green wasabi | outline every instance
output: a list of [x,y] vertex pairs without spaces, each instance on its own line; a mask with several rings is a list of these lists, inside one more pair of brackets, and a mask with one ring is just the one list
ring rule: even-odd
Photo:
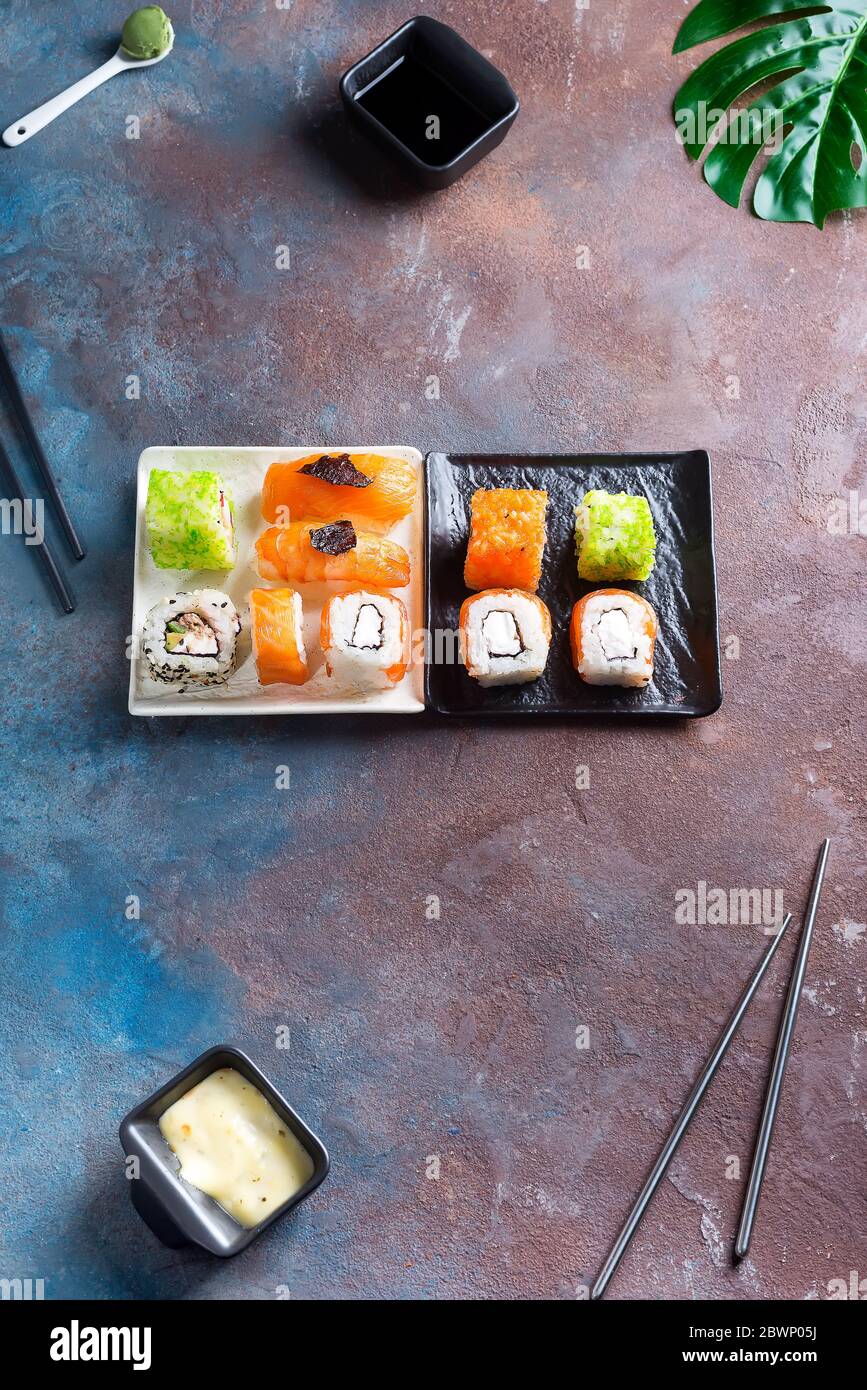
[[140,60],[157,58],[170,47],[173,37],[173,30],[170,20],[159,5],[148,5],[135,10],[127,19],[123,27],[121,38],[121,46],[131,57]]

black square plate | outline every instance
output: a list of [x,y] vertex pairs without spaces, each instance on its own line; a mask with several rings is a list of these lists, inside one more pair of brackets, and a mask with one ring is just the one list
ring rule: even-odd
[[[546,456],[428,454],[426,461],[427,512],[426,533],[426,624],[429,632],[457,629],[460,605],[469,594],[462,579],[469,530],[470,500],[477,487],[546,488],[549,494],[547,543],[538,595],[552,611],[553,636],[546,670],[535,683],[486,689],[470,678],[463,665],[441,659],[449,644],[434,641],[426,671],[426,703],[440,713],[463,715],[671,716],[700,718],[718,710],[722,697],[719,647],[710,460],[703,450],[680,453]],[[657,536],[656,565],[645,584],[616,584],[643,594],[658,612],[659,624],[653,681],[643,690],[592,686],[582,681],[571,664],[568,625],[575,600],[600,585],[578,580],[574,541],[574,509],[589,488],[644,494],[651,508]]]

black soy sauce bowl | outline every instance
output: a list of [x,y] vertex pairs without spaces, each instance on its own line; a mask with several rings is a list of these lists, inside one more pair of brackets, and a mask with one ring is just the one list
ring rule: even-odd
[[[339,88],[347,113],[383,148],[392,154],[414,181],[427,188],[440,189],[452,184],[503,141],[519,110],[519,101],[504,74],[448,25],[423,15],[411,19],[342,75]],[[426,122],[429,115],[439,116],[443,136],[427,139]],[[444,110],[427,112],[422,105],[426,91],[433,99],[429,104],[442,105]],[[388,102],[387,83],[397,83],[395,103]],[[409,79],[405,87],[400,87],[400,67]]]
[[[192,1243],[219,1257],[230,1257],[245,1249],[261,1233],[304,1200],[319,1186],[328,1173],[330,1161],[326,1148],[247,1055],[231,1045],[220,1045],[210,1048],[124,1117],[119,1129],[123,1152],[139,1160],[139,1176],[130,1178],[131,1198],[137,1211],[158,1238],[173,1249]],[[210,1197],[179,1177],[180,1163],[160,1133],[158,1119],[179,1098],[220,1067],[233,1067],[262,1093],[313,1160],[313,1173],[301,1189],[257,1226],[244,1228]]]

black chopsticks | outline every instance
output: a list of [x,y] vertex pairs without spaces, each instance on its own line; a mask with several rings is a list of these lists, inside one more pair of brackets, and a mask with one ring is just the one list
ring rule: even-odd
[[817,910],[823,884],[831,841],[826,837],[819,852],[803,927],[781,1021],[740,1222],[733,1254],[736,1261],[742,1260],[748,1252],[785,1071],[791,1046]]
[[[801,936],[793,968],[779,1030],[734,1252],[735,1263],[740,1261],[748,1251],[764,1174],[786,1066],[791,1045],[818,905],[824,879],[830,844],[825,838],[819,853]],[[789,912],[742,994],[699,1078],[696,1082],[591,1291],[591,1299],[596,1300],[603,1296],[673,1156],[730,1044],[743,1016],[778,948],[791,919]]]
[[[43,482],[44,488],[52,503],[74,560],[83,560],[86,552],[61,495],[57,481],[39,440],[12,366],[2,335],[0,335],[0,380],[16,417],[22,435],[28,445]],[[69,614],[75,610],[75,600],[60,571],[44,535],[36,537],[34,546],[64,611]],[[7,451],[0,443],[0,462],[8,476],[12,491],[22,508],[26,505],[19,479]]]
[[768,948],[719,1037],[714,1049],[688,1097],[679,1117],[614,1244],[606,1262],[591,1291],[591,1299],[596,1300],[602,1297],[673,1156],[728,1048],[741,1020],[778,948],[791,919],[791,914],[787,914],[777,934]]
[[[33,547],[42,563],[64,612],[68,614],[75,610],[75,600],[65,581],[57,565],[50,548],[44,538],[40,536],[36,540]],[[27,505],[19,479],[4,445],[0,442],[0,463],[7,475],[12,493],[23,509]]]

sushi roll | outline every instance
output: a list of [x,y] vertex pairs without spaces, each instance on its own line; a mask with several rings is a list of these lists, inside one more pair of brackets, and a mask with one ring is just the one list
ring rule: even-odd
[[357,532],[350,521],[343,519],[332,523],[296,522],[284,527],[270,527],[256,542],[258,572],[263,579],[290,584],[320,582],[363,584],[386,589],[406,587],[410,581],[410,563],[408,553],[395,542],[364,532]]
[[147,615],[143,629],[142,648],[152,679],[163,682],[214,685],[224,683],[235,666],[237,636],[241,628],[240,619],[230,598],[217,589],[202,589],[187,593],[178,593],[154,606]]
[[525,683],[536,679],[545,671],[552,631],[550,611],[537,596],[514,589],[489,589],[473,595],[462,603],[460,615],[461,646],[468,674],[485,687]]
[[407,610],[402,601],[393,595],[360,587],[346,593],[333,595],[323,607],[320,636],[328,674],[344,686],[362,690],[389,689],[403,680],[408,664],[410,630]]
[[262,491],[262,510],[266,521],[283,524],[302,519],[328,522],[346,519],[361,531],[383,535],[396,523],[411,512],[415,501],[417,481],[415,466],[403,459],[371,453],[313,454],[291,462],[278,462],[268,467]]
[[658,629],[657,615],[651,604],[640,595],[615,588],[595,590],[578,601],[573,608],[570,631],[573,666],[587,684],[645,687],[653,674],[654,650]]
[[546,537],[547,492],[540,489],[479,489],[472,496],[470,533],[464,569],[464,579],[468,588],[479,591],[498,586],[507,586],[534,593],[538,586]]
[[303,609],[300,593],[290,588],[280,589],[254,589],[249,595],[252,647],[260,685],[281,683],[300,685],[308,681],[309,673],[303,635]]
[[149,476],[146,517],[149,545],[156,567],[183,570],[231,570],[236,562],[232,499],[217,473],[203,471],[187,473],[153,469]]
[[575,533],[579,577],[590,581],[621,580],[644,581],[652,571],[655,558],[656,538],[649,504],[644,496],[621,493],[613,494],[600,490],[592,490],[585,493],[582,503],[575,508],[576,518]]

